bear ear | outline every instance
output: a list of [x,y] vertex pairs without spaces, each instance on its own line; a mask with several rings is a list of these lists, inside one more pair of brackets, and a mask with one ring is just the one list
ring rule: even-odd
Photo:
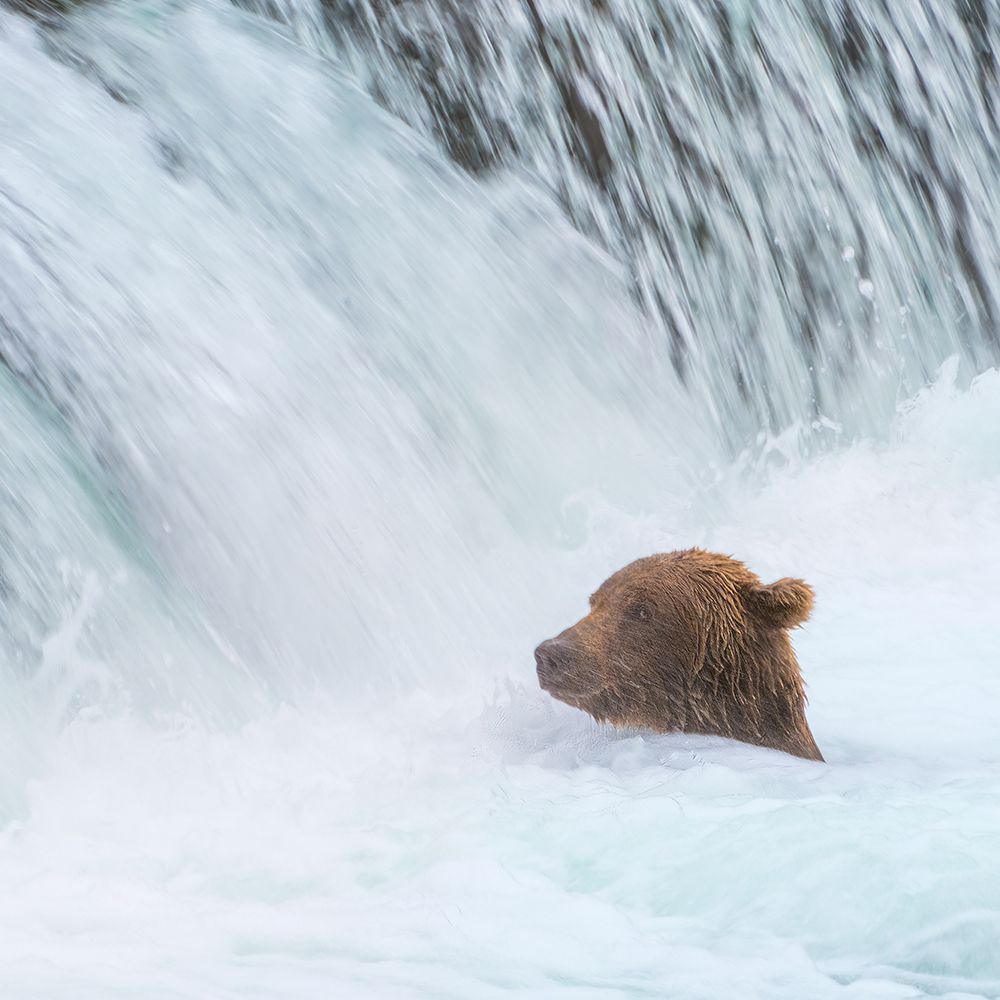
[[751,587],[747,592],[746,601],[749,610],[764,624],[779,628],[792,628],[804,622],[808,617],[812,609],[814,600],[814,590],[801,579],[783,578],[769,585]]

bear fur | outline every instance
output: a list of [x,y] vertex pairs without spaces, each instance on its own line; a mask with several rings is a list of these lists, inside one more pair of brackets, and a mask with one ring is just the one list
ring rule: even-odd
[[592,715],[598,721],[659,731],[717,735],[815,760],[823,760],[806,721],[804,687],[788,630],[805,622],[813,606],[814,592],[803,580],[785,578],[766,585],[740,561],[696,548],[641,558],[615,573],[590,597],[590,614],[557,636],[542,643],[535,652],[539,683],[553,696]]

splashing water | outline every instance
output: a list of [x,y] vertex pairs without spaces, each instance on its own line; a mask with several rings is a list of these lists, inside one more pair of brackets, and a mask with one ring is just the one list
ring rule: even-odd
[[[467,88],[491,109],[516,107],[504,148],[481,117],[464,119],[492,158],[470,175],[387,52],[375,53],[357,18],[385,45],[421,14],[418,5],[243,3],[244,12],[220,1],[93,5],[47,27],[0,9],[0,843],[0,984],[10,997],[655,997],[1000,996],[998,677],[993,631],[1000,602],[1000,374],[990,364],[991,155],[989,29],[974,43],[966,30],[977,4],[916,5],[891,17],[879,5],[841,4],[832,36],[815,4],[717,5],[702,19],[691,5],[470,5],[463,19],[492,40]],[[535,641],[573,620],[593,585],[631,557],[693,543],[738,554],[764,576],[804,575],[819,591],[817,616],[796,638],[824,766],[714,739],[608,731],[537,691],[529,653]],[[557,83],[571,34],[603,82],[592,102],[611,156],[602,180],[566,126],[567,99]],[[639,180],[657,177],[659,205],[703,214],[710,251],[678,227],[673,258],[650,242],[669,212],[626,232]],[[914,188],[900,189],[909,117],[891,113],[920,101],[936,169],[923,177],[941,212],[918,228]],[[651,117],[668,76],[676,100],[708,102],[655,157]],[[677,159],[697,157],[734,195],[687,187]],[[509,71],[542,22],[547,55]],[[850,137],[867,120],[884,138],[868,159]],[[759,144],[787,158],[782,172],[749,155],[756,120]],[[602,97],[615,77],[630,101],[615,121]],[[709,113],[741,92],[757,117]],[[939,68],[964,61],[982,71],[950,86]],[[375,105],[357,80],[421,130],[423,139]],[[835,316],[845,317],[842,362],[834,363]],[[625,123],[645,123],[625,156]],[[937,253],[962,216],[964,239]],[[653,60],[656,32],[678,40]],[[836,74],[828,52],[851,43]],[[906,51],[925,57],[899,78]],[[657,73],[630,79],[642,56]],[[788,252],[762,250],[765,232]]]

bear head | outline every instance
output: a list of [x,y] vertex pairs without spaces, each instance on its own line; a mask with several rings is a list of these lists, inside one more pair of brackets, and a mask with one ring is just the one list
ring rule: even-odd
[[540,685],[556,698],[585,711],[601,722],[660,731],[718,735],[816,760],[823,760],[806,721],[804,686],[787,630],[804,622],[812,609],[814,591],[802,580],[785,578],[767,586],[740,561],[697,548],[640,558],[612,575],[591,597],[589,615],[554,638],[541,643],[534,653]]

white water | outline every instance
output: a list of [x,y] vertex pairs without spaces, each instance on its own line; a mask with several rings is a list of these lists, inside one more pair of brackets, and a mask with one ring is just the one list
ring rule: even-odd
[[[666,358],[651,355],[617,277],[527,185],[475,186],[376,109],[349,81],[218,4],[103,11],[51,40],[78,68],[54,61],[22,20],[0,13],[0,315],[3,352],[19,377],[0,376],[0,613],[0,995],[19,998],[330,997],[883,997],[1000,995],[1000,676],[994,634],[1000,596],[1000,373],[956,389],[950,369],[900,412],[881,442],[849,444],[804,464],[782,438],[747,474],[717,469],[711,438],[684,409]],[[531,646],[572,619],[597,581],[636,554],[693,544],[734,552],[767,577],[800,573],[820,594],[815,619],[796,636],[824,766],[716,740],[615,733],[548,699],[534,685]]]
[[1000,11],[991,0],[766,0],[601,0],[589,3],[554,0],[281,0],[239,0],[282,17],[307,45],[315,45],[321,16],[368,90],[462,163],[527,170],[554,192],[576,224],[622,262],[654,336],[673,345],[698,411],[732,441],[743,444],[762,425],[780,432],[792,421],[827,416],[852,432],[881,433],[900,395],[911,395],[949,355],[960,353],[965,376],[1000,360],[994,267],[1000,248],[996,226],[998,109],[995,54],[1000,47]]

